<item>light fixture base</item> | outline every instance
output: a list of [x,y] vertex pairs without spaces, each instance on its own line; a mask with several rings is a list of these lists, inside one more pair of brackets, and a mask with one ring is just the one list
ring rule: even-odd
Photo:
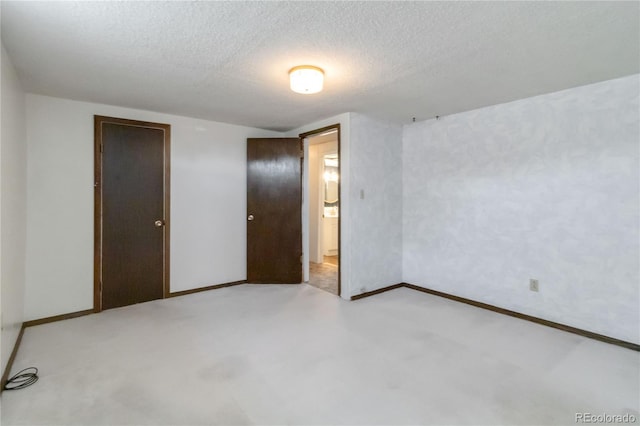
[[291,68],[289,71],[290,81],[290,87],[292,91],[302,94],[312,94],[320,92],[323,88],[324,72],[321,68],[309,65],[302,65]]

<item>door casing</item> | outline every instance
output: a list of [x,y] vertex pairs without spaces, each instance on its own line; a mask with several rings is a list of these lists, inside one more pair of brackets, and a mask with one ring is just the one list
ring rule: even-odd
[[[299,136],[303,141],[306,153],[309,143],[308,138],[314,136],[333,130],[337,131],[337,149],[339,161],[338,162],[338,174],[340,177],[338,183],[339,205],[338,228],[338,296],[342,297],[342,256],[343,248],[341,243],[343,210],[342,209],[343,198],[342,187],[342,166],[341,135],[341,126],[339,122],[331,125],[299,134]],[[309,254],[308,239],[309,231],[308,208],[307,211],[307,218],[303,222],[303,231],[307,236],[307,246],[302,248],[305,254],[304,259],[305,264],[304,267],[308,272],[309,266]],[[308,183],[305,186],[307,189],[303,195],[303,202],[308,203],[309,195],[308,186],[309,177],[303,175],[303,179]],[[303,169],[308,171],[308,156],[304,156],[304,160],[306,165]],[[303,215],[306,209],[303,208]]]

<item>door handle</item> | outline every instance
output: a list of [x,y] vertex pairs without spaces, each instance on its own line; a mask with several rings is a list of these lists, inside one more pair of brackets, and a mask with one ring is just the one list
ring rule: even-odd
[[164,225],[164,221],[162,220],[156,220],[154,223],[155,227],[163,227]]
[[250,214],[247,219],[248,221],[252,221],[254,220],[254,216],[251,214]]

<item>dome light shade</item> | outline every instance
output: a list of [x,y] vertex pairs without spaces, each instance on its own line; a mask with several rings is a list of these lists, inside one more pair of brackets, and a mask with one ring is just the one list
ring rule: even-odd
[[324,74],[323,70],[317,67],[308,65],[303,65],[301,66],[296,66],[289,71],[290,81],[290,87],[292,91],[303,94],[312,94],[320,92],[323,88],[323,84]]

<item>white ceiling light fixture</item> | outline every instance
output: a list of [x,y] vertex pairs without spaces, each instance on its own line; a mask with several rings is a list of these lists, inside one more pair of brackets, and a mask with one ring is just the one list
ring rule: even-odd
[[304,94],[312,94],[320,92],[323,88],[324,72],[321,68],[309,65],[300,65],[302,66],[297,66],[289,70],[290,82],[290,87],[293,92]]

